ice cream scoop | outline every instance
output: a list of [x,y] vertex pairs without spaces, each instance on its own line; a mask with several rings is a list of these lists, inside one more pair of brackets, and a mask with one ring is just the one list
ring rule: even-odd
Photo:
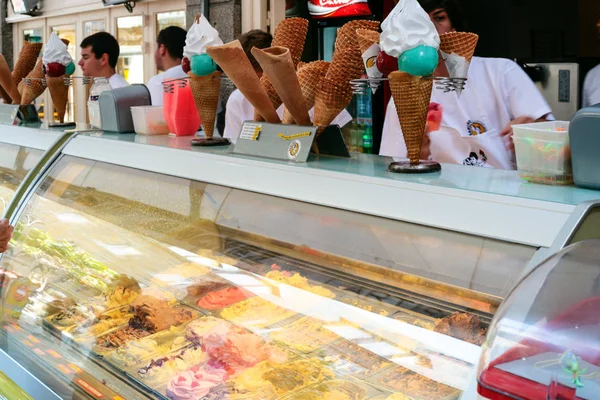
[[184,58],[182,61],[182,66],[186,66],[189,64],[190,71],[197,76],[206,76],[216,72],[216,64],[206,52],[207,46],[216,46],[224,44],[219,36],[218,31],[212,27],[207,19],[202,14],[197,14],[195,22],[187,33],[186,42],[184,49]]
[[423,9],[416,0],[402,0],[394,9],[382,24],[381,45],[382,50],[387,54],[398,59],[399,70],[415,76],[431,76],[438,64],[438,57],[437,52],[440,45],[440,38],[435,27],[431,21],[429,16]]

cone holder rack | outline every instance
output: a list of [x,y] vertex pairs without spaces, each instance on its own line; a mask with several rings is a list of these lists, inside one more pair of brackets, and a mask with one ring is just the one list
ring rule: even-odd
[[[75,80],[79,80],[80,79],[84,85],[88,85],[92,83],[93,79],[93,77],[84,77],[74,76],[70,76],[62,79],[65,81],[65,86],[72,86]],[[24,81],[26,86],[31,87],[34,81],[41,81],[42,85],[47,88],[46,79],[44,78],[23,78],[23,82]]]
[[[63,78],[65,86],[72,86],[76,80],[82,80],[83,85],[90,85],[93,81],[93,77],[70,76]],[[26,86],[30,88],[34,81],[40,81],[44,87],[47,87],[46,78],[26,78],[28,77],[22,79]],[[69,127],[77,125],[75,122],[66,122],[62,123],[58,122],[48,123],[48,127]]]
[[[222,146],[227,146],[231,144],[231,142],[229,139],[218,137],[217,138],[213,137],[214,138],[196,138],[191,140],[191,146],[209,147]],[[173,93],[174,91],[175,85],[177,85],[181,88],[185,87],[186,83],[190,79],[188,76],[184,78],[178,78],[166,81],[163,82],[163,93]],[[232,81],[226,76],[221,76],[220,79],[227,85],[233,85]]]
[[[422,79],[429,79],[434,81],[435,87],[436,89],[441,90],[446,93],[455,91],[459,93],[466,87],[467,78],[454,78],[433,76],[431,77],[425,77]],[[389,78],[364,78],[349,81],[352,89],[355,94],[365,94],[368,89],[372,89],[375,90],[379,88],[383,82],[389,81]]]

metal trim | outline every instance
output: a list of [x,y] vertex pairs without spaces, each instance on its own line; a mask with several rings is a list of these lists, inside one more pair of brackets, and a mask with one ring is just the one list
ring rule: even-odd
[[571,214],[558,234],[548,251],[547,255],[549,256],[554,254],[566,247],[591,211],[596,208],[600,207],[600,201],[594,200],[590,201],[584,202],[577,206]]
[[61,154],[63,149],[72,138],[76,136],[76,133],[65,133],[57,139],[45,153],[36,165],[30,170],[17,189],[12,199],[6,208],[3,217],[9,219],[10,223],[14,224],[18,215],[17,210],[21,209],[21,204],[33,188],[37,187],[38,181],[44,176],[46,171],[50,169],[54,163]]
[[0,348],[0,370],[26,392],[35,399],[42,399],[46,400],[55,399],[61,399],[58,395],[44,384],[4,351]]

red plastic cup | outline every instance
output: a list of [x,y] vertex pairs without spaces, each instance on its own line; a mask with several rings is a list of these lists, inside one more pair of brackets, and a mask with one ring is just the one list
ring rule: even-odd
[[198,130],[201,125],[200,118],[195,105],[189,81],[185,79],[170,81],[163,83],[164,97],[164,102],[163,109],[165,119],[169,127],[171,133],[177,136],[187,136],[194,135]]

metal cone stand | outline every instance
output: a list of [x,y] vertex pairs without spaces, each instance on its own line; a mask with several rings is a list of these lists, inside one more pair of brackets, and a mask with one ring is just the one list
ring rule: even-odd
[[[92,83],[93,78],[91,77],[68,76],[64,78],[65,86],[72,86],[76,80],[81,80],[84,85],[88,85]],[[47,87],[46,78],[22,78],[26,86],[30,87],[36,81],[40,81],[44,87]],[[76,122],[66,122],[62,123],[58,122],[51,122],[47,124],[50,127],[70,127],[78,125]],[[22,105],[29,107],[34,107],[31,105]]]
[[[424,160],[420,160],[418,164],[411,164],[409,160],[390,163],[388,171],[395,173],[416,174],[438,172],[441,170],[441,166],[437,161]],[[444,93],[453,92],[460,94],[465,87],[467,80],[466,78],[456,78],[432,76],[424,78],[433,80],[435,89],[443,91]],[[349,81],[355,94],[365,94],[367,90],[373,90],[379,88],[383,82],[390,80],[387,78],[366,78]]]

